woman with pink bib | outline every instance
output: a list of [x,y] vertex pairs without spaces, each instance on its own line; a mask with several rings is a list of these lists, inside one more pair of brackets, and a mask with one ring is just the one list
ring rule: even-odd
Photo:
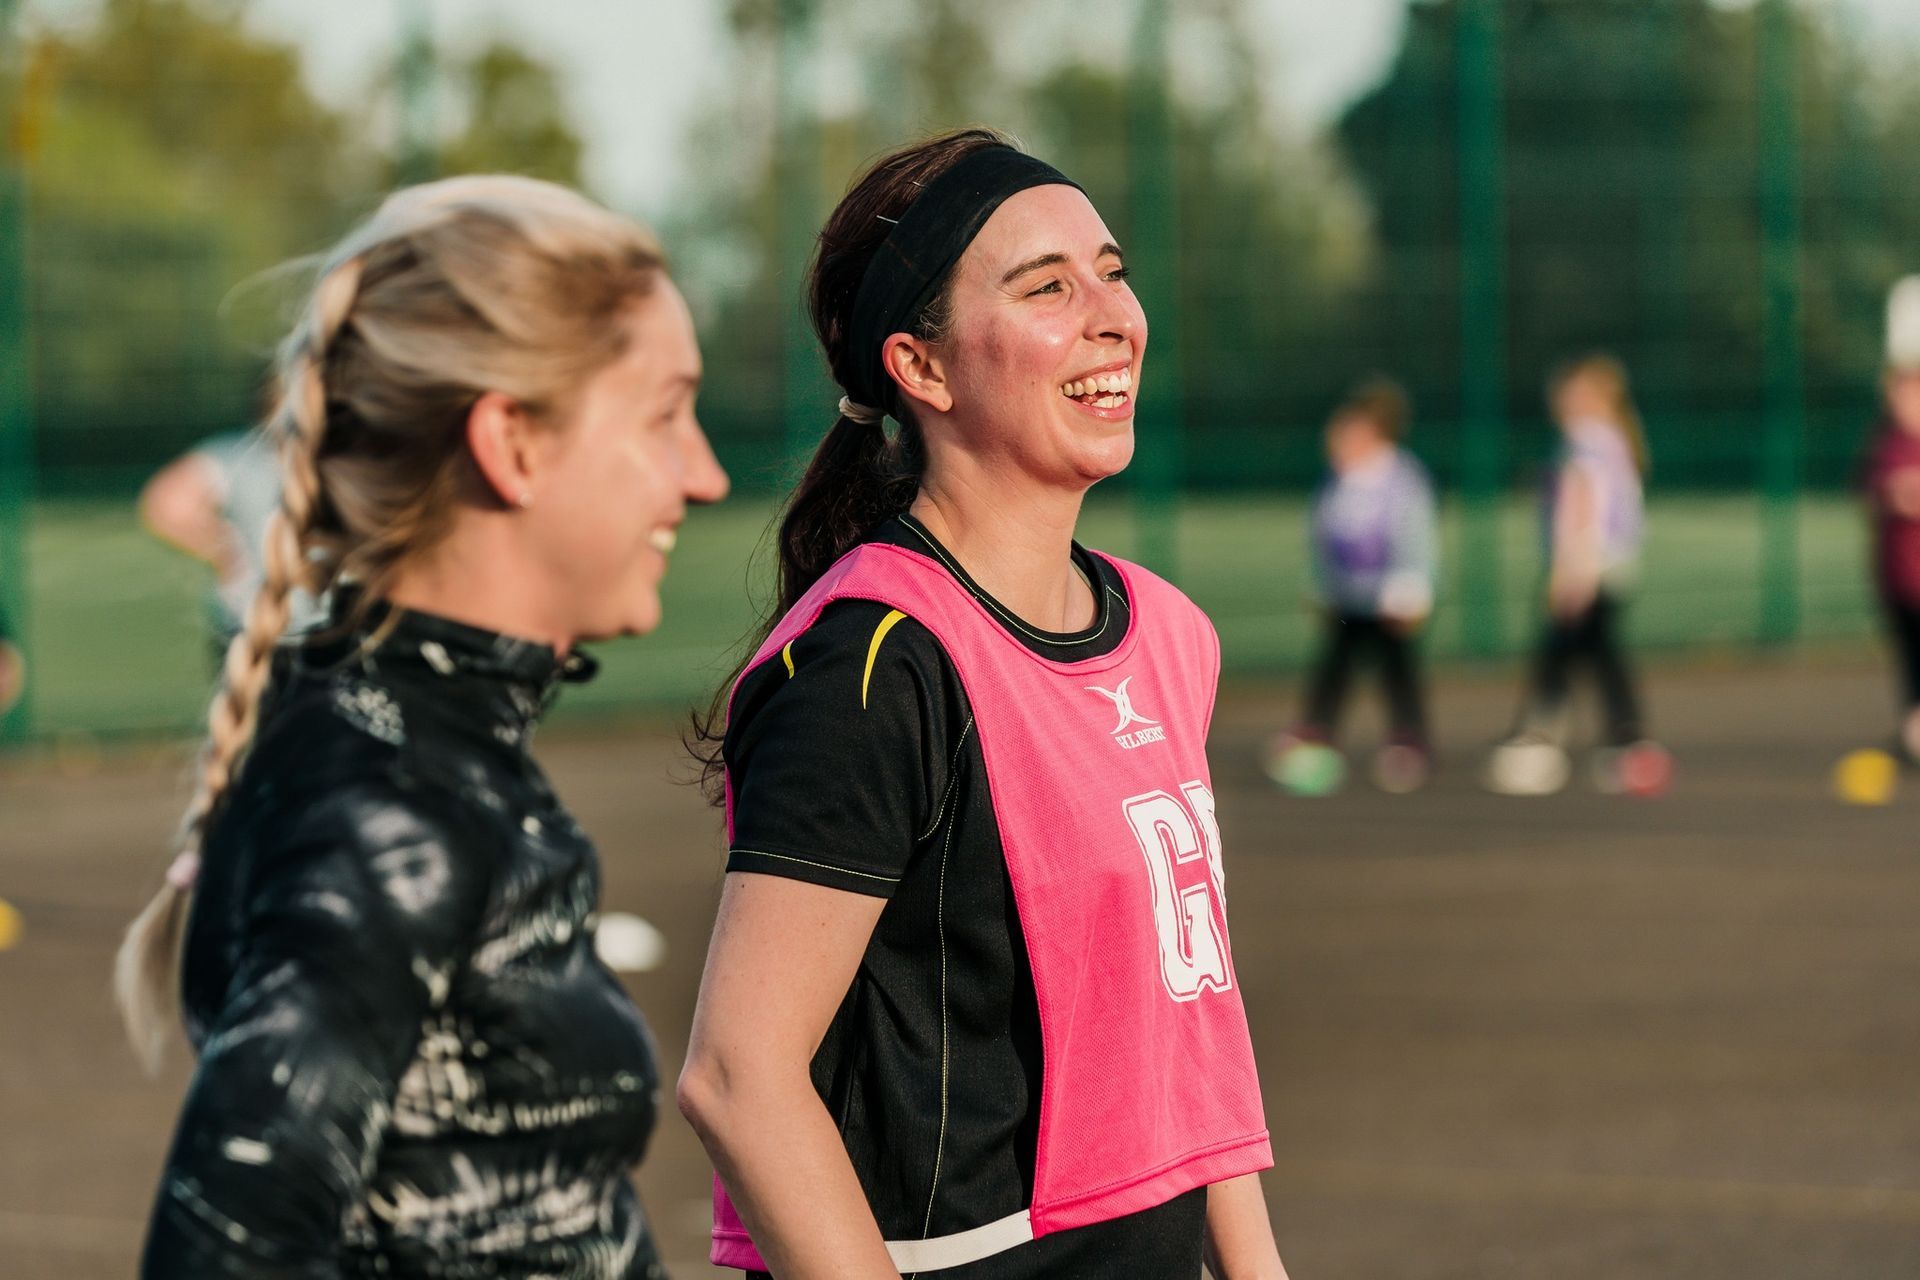
[[1082,549],[1072,535],[1086,490],[1127,466],[1148,329],[1111,234],[1076,183],[985,130],[945,135],[882,158],[856,182],[825,225],[809,285],[814,324],[845,398],[780,526],[780,599],[761,644],[716,704],[709,774],[727,810],[729,866],[678,1099],[716,1164],[713,1262],[784,1280],[934,1275],[946,1280],[1194,1280],[1204,1260],[1220,1280],[1285,1279],[1256,1174],[1273,1163],[1224,909],[1222,848],[1204,749],[1218,673],[1218,640],[1204,615],[1173,587],[1134,565]]

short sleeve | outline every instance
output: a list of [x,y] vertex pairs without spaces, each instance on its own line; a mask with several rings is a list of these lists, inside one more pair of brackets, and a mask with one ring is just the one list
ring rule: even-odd
[[249,432],[228,432],[208,438],[194,447],[191,453],[206,466],[212,475],[220,503],[224,506],[234,485],[235,474],[242,463],[249,448]]
[[891,897],[921,840],[935,822],[957,742],[969,719],[956,670],[926,627],[881,603],[845,600],[829,606],[811,628],[745,677],[734,698],[724,750],[733,797],[728,870],[778,875],[872,896]]

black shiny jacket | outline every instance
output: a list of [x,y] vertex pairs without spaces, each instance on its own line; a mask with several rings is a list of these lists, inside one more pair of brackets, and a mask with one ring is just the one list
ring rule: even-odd
[[410,612],[369,648],[366,632],[289,647],[281,656],[255,747],[209,833],[186,942],[183,1002],[199,1060],[162,1178],[142,1265],[145,1277],[664,1277],[627,1171],[641,1159],[657,1115],[658,1075],[648,1032],[625,991],[594,954],[592,936],[600,883],[597,855],[527,752],[530,733],[561,682],[591,675],[590,659]]

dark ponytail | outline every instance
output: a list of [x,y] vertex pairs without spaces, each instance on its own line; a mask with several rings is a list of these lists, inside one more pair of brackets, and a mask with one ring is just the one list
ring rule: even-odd
[[[919,430],[890,383],[881,393],[885,403],[855,407],[856,416],[840,416],[819,445],[779,520],[777,594],[773,607],[748,639],[741,661],[718,687],[705,714],[696,711],[686,745],[701,765],[701,784],[712,804],[723,803],[725,768],[721,753],[732,686],[768,634],[832,564],[887,519],[906,511],[917,494],[925,460]],[[808,276],[807,296],[812,323],[835,379],[843,386],[855,385],[848,341],[855,299],[868,266],[892,228],[925,185],[968,154],[987,147],[1011,145],[1007,137],[987,128],[971,128],[942,134],[883,156],[856,180],[823,226]],[[908,330],[925,341],[941,341],[950,319],[950,274]],[[861,408],[884,411],[898,424],[890,435],[884,421],[864,419]]]
[[909,422],[899,427],[890,440],[884,422],[862,422],[842,415],[824,438],[781,516],[778,543],[778,594],[774,610],[758,631],[760,639],[841,556],[885,520],[908,509],[917,493],[924,464],[918,430]]

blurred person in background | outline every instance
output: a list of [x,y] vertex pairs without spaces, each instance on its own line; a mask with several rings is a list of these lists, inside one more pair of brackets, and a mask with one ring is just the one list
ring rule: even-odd
[[1664,750],[1644,737],[1641,702],[1623,643],[1622,614],[1637,573],[1644,528],[1643,482],[1648,462],[1644,432],[1624,365],[1608,354],[1592,354],[1560,367],[1549,380],[1547,401],[1562,444],[1547,486],[1544,520],[1547,549],[1547,615],[1530,681],[1513,736],[1496,748],[1489,763],[1488,784],[1506,794],[1544,794],[1559,790],[1568,781],[1572,675],[1582,666],[1590,670],[1599,691],[1604,723],[1602,745],[1593,755],[1593,780],[1602,791],[1653,794],[1665,788],[1671,766]]
[[[470,176],[400,191],[330,253],[280,360],[281,402],[264,428],[281,452],[281,501],[264,530],[264,577],[230,649],[177,859],[123,944],[115,984],[137,1051],[151,1064],[168,1033],[177,982],[198,1061],[163,1171],[143,1256],[145,1277],[664,1275],[628,1173],[645,1151],[659,1109],[655,1053],[641,1016],[593,948],[599,857],[529,754],[532,732],[561,685],[593,674],[576,641],[651,630],[660,619],[659,586],[687,503],[717,500],[728,487],[693,414],[700,362],[689,315],[648,232],[562,187],[520,178]],[[325,627],[283,642],[291,593],[334,589]]]
[[1078,185],[985,130],[966,130],[895,151],[861,175],[827,221],[809,283],[814,325],[845,398],[782,520],[778,603],[763,640],[709,723],[709,780],[723,786],[731,848],[679,1099],[717,1167],[713,1261],[779,1280],[867,1280],[928,1273],[982,1280],[1193,1280],[1205,1257],[1220,1280],[1283,1280],[1257,1172],[1273,1163],[1244,1013],[1227,943],[1221,847],[1203,747],[1218,680],[1218,642],[1205,616],[1167,582],[1073,541],[1085,491],[1128,464],[1147,327],[1112,236]]
[[[274,443],[257,431],[241,430],[210,437],[166,465],[149,479],[140,493],[139,510],[144,525],[158,540],[212,567],[215,579],[207,604],[216,667],[242,625],[249,605],[264,577],[262,545],[269,520],[280,504],[280,467]],[[289,631],[303,631],[319,619],[318,605],[302,590],[292,597]]]
[[0,716],[5,715],[18,701],[24,691],[26,676],[25,656],[14,640],[5,613],[0,611]]
[[1355,666],[1377,660],[1388,707],[1389,734],[1374,760],[1375,782],[1389,792],[1408,792],[1423,785],[1431,769],[1431,749],[1416,639],[1433,607],[1438,537],[1436,505],[1428,472],[1403,445],[1412,409],[1401,387],[1379,378],[1359,387],[1333,412],[1324,436],[1330,473],[1313,501],[1309,530],[1318,606],[1324,622],[1324,643],[1309,677],[1301,720],[1277,739],[1267,758],[1269,772],[1283,785],[1305,794],[1321,794],[1339,781],[1339,759],[1314,759],[1320,753],[1332,754]]
[[1883,380],[1884,416],[1872,440],[1865,470],[1865,484],[1873,532],[1875,585],[1893,644],[1901,678],[1902,716],[1898,731],[1898,755],[1909,764],[1920,763],[1920,275],[1901,280],[1891,295],[1888,308],[1888,358]]

